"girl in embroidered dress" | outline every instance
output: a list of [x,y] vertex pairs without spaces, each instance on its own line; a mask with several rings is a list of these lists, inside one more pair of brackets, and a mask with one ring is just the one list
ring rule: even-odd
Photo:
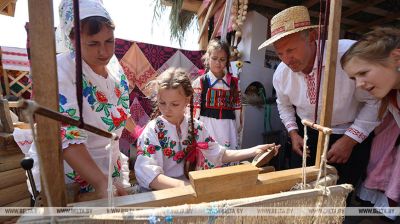
[[[124,127],[133,133],[134,123],[129,117],[129,101],[127,80],[114,54],[114,25],[107,11],[99,0],[79,0],[80,5],[82,60],[83,101],[82,110],[85,123],[116,134],[120,136]],[[61,133],[66,183],[80,183],[81,192],[95,191],[101,199],[107,197],[107,185],[109,153],[105,147],[110,143],[110,139],[105,138],[70,125],[62,124]],[[79,111],[76,92],[75,61],[75,55],[72,43],[76,34],[72,33],[73,23],[73,0],[63,0],[60,5],[60,28],[64,36],[64,41],[69,52],[57,55],[59,95],[59,104],[60,112],[75,119],[79,119]],[[127,157],[119,151],[118,140],[111,147],[112,153],[113,171],[112,176],[116,195],[123,195],[127,194],[124,188],[129,187],[129,171],[127,163]],[[33,173],[38,190],[40,191],[39,164],[37,158],[36,146],[32,144],[28,153],[35,161],[33,169]]]
[[[399,146],[400,124],[400,112],[399,108],[400,102],[400,30],[393,28],[378,28],[366,34],[343,55],[341,62],[344,69],[348,74],[350,78],[355,79],[357,86],[366,90],[372,95],[382,100],[379,116],[384,117],[382,124],[375,129],[376,136],[373,141],[367,171],[367,177],[363,184],[359,190],[358,195],[362,200],[369,201],[377,207],[400,206],[400,150]],[[389,215],[388,218],[395,218]]]
[[[215,142],[208,132],[203,123],[193,118],[193,90],[187,73],[180,69],[170,68],[164,72],[155,80],[157,85],[157,105],[161,114],[151,121],[147,125],[138,139],[138,154],[135,166],[135,172],[137,181],[142,188],[157,190],[175,187],[183,186],[188,184],[188,172],[194,170],[215,168],[220,166],[224,163],[243,160],[253,157],[260,153],[271,149],[276,150],[275,155],[280,146],[276,146],[272,144],[259,145],[248,149],[238,150],[229,150]],[[185,116],[185,110],[190,103],[191,117]]]
[[203,57],[204,64],[206,69],[204,74],[196,79],[193,83],[194,93],[194,99],[195,117],[203,122],[205,126],[218,143],[232,149],[238,149],[238,133],[242,129],[241,108],[242,108],[239,84],[237,78],[232,76],[229,72],[229,61],[230,53],[228,44],[216,39],[211,40]]

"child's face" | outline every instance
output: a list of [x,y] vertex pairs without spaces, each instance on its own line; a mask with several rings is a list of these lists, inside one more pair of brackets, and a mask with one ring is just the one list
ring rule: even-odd
[[384,97],[388,94],[390,90],[398,88],[400,83],[400,75],[396,72],[394,64],[389,64],[386,66],[376,63],[368,62],[357,57],[354,57],[348,61],[344,68],[344,69],[351,79],[354,79],[356,82],[356,86],[361,88],[367,91],[372,95],[380,99]]
[[158,106],[160,111],[165,118],[166,119],[171,123],[176,124],[174,125],[179,125],[183,118],[184,117],[185,109],[188,104],[190,100],[190,97],[185,96],[183,88],[180,86],[179,88],[175,89],[161,89],[158,94]]
[[210,55],[209,62],[211,72],[215,75],[223,75],[224,73],[224,69],[225,69],[228,58],[228,56],[224,50],[220,49],[221,50],[213,50]]

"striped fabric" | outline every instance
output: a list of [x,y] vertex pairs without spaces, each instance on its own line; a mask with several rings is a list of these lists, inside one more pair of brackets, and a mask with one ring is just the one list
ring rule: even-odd
[[27,50],[23,48],[7,47],[5,47],[1,46],[2,56],[2,60],[3,68],[7,70],[28,71],[30,71],[30,64],[28,58]]

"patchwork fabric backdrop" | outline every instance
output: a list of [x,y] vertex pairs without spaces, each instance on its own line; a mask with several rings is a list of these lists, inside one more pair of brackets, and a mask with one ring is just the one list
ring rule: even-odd
[[[153,93],[153,89],[146,85],[164,71],[170,67],[181,67],[187,70],[190,74],[192,81],[198,76],[198,70],[204,68],[200,58],[204,52],[200,51],[191,51],[137,42],[120,39],[116,39],[116,46],[115,53],[121,64],[128,78],[130,86],[134,89],[130,92],[131,115],[138,125],[142,126],[146,125],[149,120],[154,106],[148,97]],[[124,129],[120,142],[121,151],[128,154],[133,145],[134,141],[133,137]]]

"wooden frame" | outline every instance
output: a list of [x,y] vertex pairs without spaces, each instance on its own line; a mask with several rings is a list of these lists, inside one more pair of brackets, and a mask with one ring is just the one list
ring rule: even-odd
[[[235,167],[221,168],[217,170],[195,171],[190,173],[191,186],[163,190],[114,198],[114,206],[166,206],[187,203],[196,203],[277,193],[289,189],[301,180],[302,169],[292,169],[268,173],[258,174],[259,170],[251,165],[242,165]],[[58,110],[58,94],[55,57],[55,50],[53,26],[52,0],[29,0],[30,31],[32,60],[32,72],[35,91],[35,100],[40,104],[54,110]],[[46,184],[41,186],[47,186],[52,206],[66,206],[62,160],[60,151],[59,124],[46,118],[37,116],[37,136],[40,149],[39,153],[41,164],[41,173],[48,181],[51,177],[52,185]],[[329,113],[333,98],[332,73],[334,76],[334,67],[331,63],[326,66],[327,70],[324,83],[324,102],[322,107],[325,111],[324,118],[324,126],[330,126],[331,113]],[[327,52],[337,50],[338,36],[337,32],[339,26],[337,13],[340,12],[341,0],[331,1],[331,6],[330,28],[330,34],[328,40]],[[107,204],[105,199],[87,202],[71,204],[71,206],[103,206]],[[315,180],[319,171],[319,167],[306,167],[307,179]],[[216,185],[230,186],[232,187],[210,189],[205,187],[205,183],[212,183]],[[330,168],[328,173],[336,173],[335,168]],[[335,60],[334,53],[328,61]]]

